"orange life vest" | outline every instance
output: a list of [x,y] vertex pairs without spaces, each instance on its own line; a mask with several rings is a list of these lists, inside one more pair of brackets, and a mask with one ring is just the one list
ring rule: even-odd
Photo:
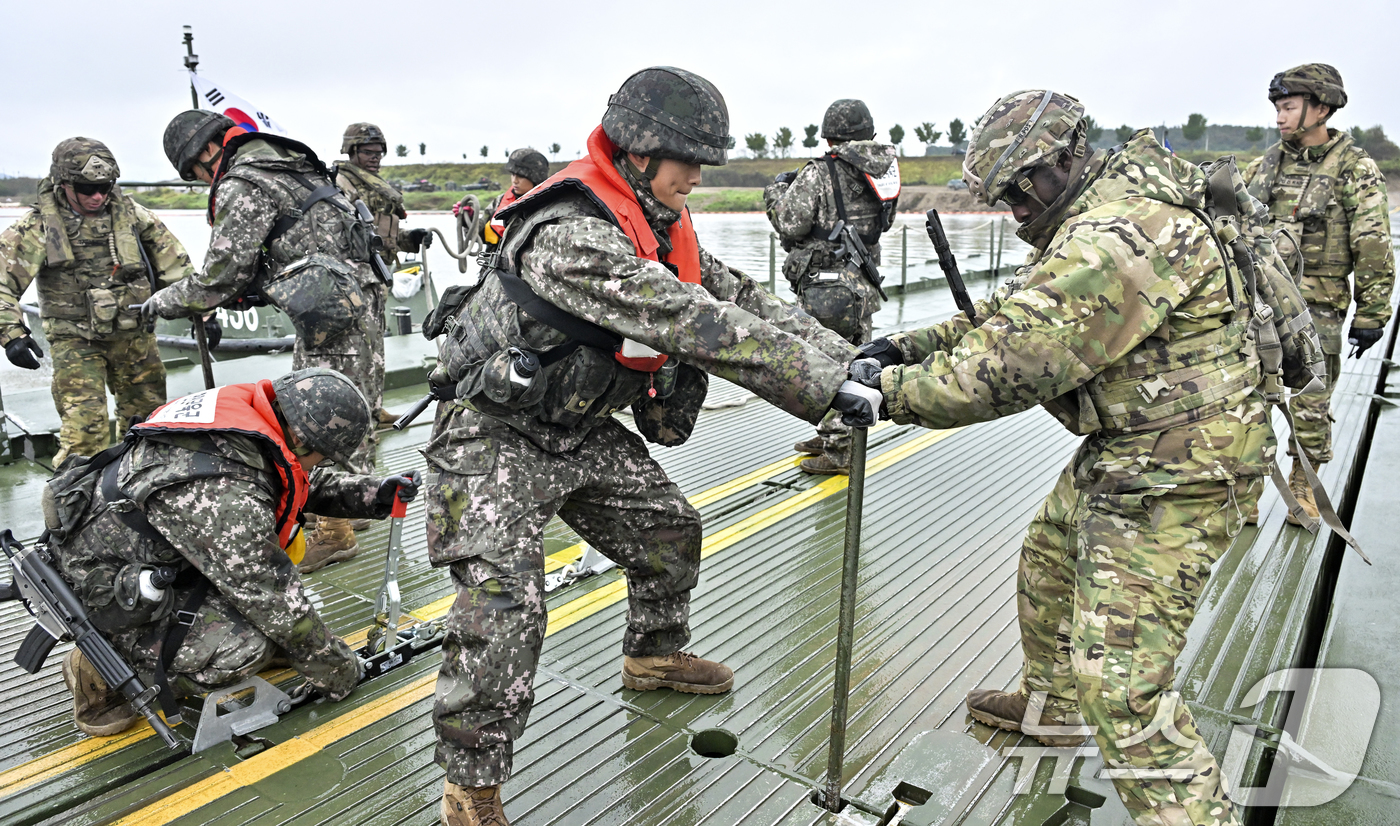
[[494,239],[486,235],[487,243],[497,243],[504,232],[504,223],[495,219],[495,215],[499,215],[504,210],[517,200],[519,196],[515,194],[513,189],[507,188],[503,194],[493,214],[492,220],[488,224],[490,231],[496,235]]
[[[667,230],[672,249],[663,260],[658,254],[659,245],[640,204],[628,183],[616,169],[612,160],[617,148],[599,125],[588,138],[588,156],[573,162],[517,200],[513,206],[517,208],[545,194],[567,186],[581,187],[610,213],[608,218],[623,231],[632,242],[638,257],[670,265],[680,281],[693,284],[702,283],[698,243],[688,208],[683,208],[680,218]],[[627,368],[654,373],[665,363],[667,356],[627,357],[618,352],[616,360]],[[496,211],[498,216],[505,211],[504,206]]]
[[293,556],[291,550],[300,538],[300,515],[310,493],[307,475],[284,437],[272,404],[276,396],[270,380],[265,379],[255,383],[225,385],[175,399],[156,409],[145,422],[135,425],[133,429],[138,434],[163,432],[214,431],[232,432],[264,439],[273,446],[273,456],[281,487],[274,515],[279,545]]

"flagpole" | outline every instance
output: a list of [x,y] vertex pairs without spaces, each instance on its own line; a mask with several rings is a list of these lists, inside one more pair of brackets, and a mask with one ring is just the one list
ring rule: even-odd
[[[192,74],[196,72],[199,61],[198,57],[193,50],[193,35],[191,26],[185,25],[183,29],[183,41],[188,51],[184,59],[184,66]],[[198,96],[192,81],[190,87],[193,109],[200,109]]]

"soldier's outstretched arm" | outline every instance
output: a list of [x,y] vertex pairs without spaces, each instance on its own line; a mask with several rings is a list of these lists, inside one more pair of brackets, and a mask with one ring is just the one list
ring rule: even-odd
[[19,307],[20,298],[38,273],[45,258],[44,237],[37,210],[27,214],[0,233],[0,347],[26,334],[23,314]]
[[359,680],[359,665],[353,651],[327,628],[313,607],[295,567],[276,542],[271,496],[260,486],[236,477],[221,476],[194,480],[158,490],[147,499],[145,514],[153,526],[258,630],[285,649],[295,668],[328,697],[337,700],[349,694]]
[[831,190],[824,168],[817,164],[807,164],[790,183],[772,182],[764,188],[763,194],[767,216],[776,232],[785,240],[794,241],[806,237],[811,231],[823,192]]
[[[330,517],[383,519],[390,515],[392,500],[381,493],[387,479],[395,479],[397,475],[389,477],[365,476],[345,473],[326,466],[320,466],[313,470],[309,478],[310,491],[304,511]],[[416,485],[413,489],[416,495]]]
[[637,257],[629,239],[612,224],[596,218],[576,218],[540,227],[520,259],[522,276],[542,298],[577,316],[736,383],[798,417],[814,423],[825,414],[846,376],[847,364],[857,351],[848,345],[839,359],[797,333],[782,329],[804,323],[787,313],[772,322],[733,302],[715,297],[703,285],[682,283],[663,265]]
[[1354,267],[1356,311],[1354,326],[1360,329],[1372,329],[1384,327],[1391,317],[1391,299],[1395,278],[1395,266],[1386,183],[1374,160],[1363,156],[1355,165],[1352,176],[1343,184],[1340,201],[1347,214],[1349,225],[1349,239]]
[[260,250],[277,217],[276,203],[254,185],[238,179],[226,179],[218,185],[215,217],[209,248],[201,271],[157,293],[155,305],[160,315],[166,318],[186,317],[214,310],[241,297],[256,278]]
[[132,201],[133,209],[139,229],[141,241],[147,250],[160,285],[168,286],[192,275],[195,271],[187,252],[180,241],[154,213]]
[[[995,315],[978,328],[967,332],[950,352],[935,351],[918,366],[891,366],[881,373],[881,389],[892,420],[935,428],[961,426],[1013,414],[1076,389],[1132,350],[1164,323],[1172,310],[1188,297],[1153,241],[1126,222],[1114,232],[1073,232],[1056,248],[1051,249],[1021,289],[1005,298]],[[1209,277],[1220,274],[1221,260],[1211,248],[1200,264]]]

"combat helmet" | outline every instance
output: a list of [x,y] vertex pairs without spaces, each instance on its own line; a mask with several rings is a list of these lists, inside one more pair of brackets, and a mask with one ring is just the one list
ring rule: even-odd
[[1297,95],[1309,95],[1321,103],[1329,106],[1334,111],[1345,106],[1348,100],[1340,73],[1331,65],[1319,63],[1308,63],[1286,70],[1275,75],[1269,84],[1268,93],[1270,102],[1275,102],[1282,98]]
[[734,146],[726,103],[716,86],[698,75],[678,68],[659,66],[641,70],[627,79],[616,93],[609,97],[608,107],[602,119],[603,131],[616,146],[634,154],[658,159],[669,158],[691,163],[718,166],[727,163],[727,150]]
[[341,154],[351,155],[357,146],[375,143],[379,143],[388,148],[387,140],[382,131],[377,125],[364,122],[350,124],[346,129],[342,137]]
[[821,137],[830,140],[872,140],[876,134],[872,116],[866,104],[859,99],[841,99],[832,103],[826,111],[822,121]]
[[164,152],[183,180],[196,181],[192,167],[209,142],[220,143],[225,133],[236,125],[231,119],[221,113],[202,110],[188,110],[179,114],[168,124],[163,137]]
[[280,410],[291,432],[302,445],[344,466],[371,431],[371,418],[369,406],[361,392],[345,375],[328,368],[311,368],[294,371],[274,379],[272,384]]
[[1028,173],[1036,167],[1055,165],[1063,150],[1074,146],[1079,153],[1087,147],[1077,138],[1084,128],[1085,107],[1075,98],[1048,90],[1026,90],[1002,97],[977,121],[971,134],[963,165],[963,178],[972,194],[990,206],[995,206],[1009,186],[1015,185],[1027,192],[1031,191]]
[[53,151],[50,177],[54,182],[103,184],[116,181],[121,174],[113,154],[105,144],[97,140],[84,137],[73,137],[60,142]]
[[549,177],[549,169],[547,160],[543,154],[529,147],[514,150],[509,156],[506,166],[507,172],[527,179],[533,183],[539,184]]

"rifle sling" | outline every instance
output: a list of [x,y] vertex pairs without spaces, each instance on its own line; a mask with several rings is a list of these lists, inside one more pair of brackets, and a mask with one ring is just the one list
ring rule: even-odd
[[616,353],[623,341],[623,337],[598,325],[572,315],[542,298],[520,277],[498,268],[495,272],[501,283],[506,296],[523,311],[540,322],[568,336],[570,340],[538,356],[542,366],[552,365],[573,352],[580,346],[588,346],[611,353]]
[[303,174],[294,172],[290,175],[311,192],[295,211],[282,215],[273,225],[264,242],[264,246],[268,246],[295,225],[313,205],[321,201],[328,201],[335,207],[348,212],[343,205],[331,200],[334,196],[340,194],[340,190],[333,184],[318,187]]

